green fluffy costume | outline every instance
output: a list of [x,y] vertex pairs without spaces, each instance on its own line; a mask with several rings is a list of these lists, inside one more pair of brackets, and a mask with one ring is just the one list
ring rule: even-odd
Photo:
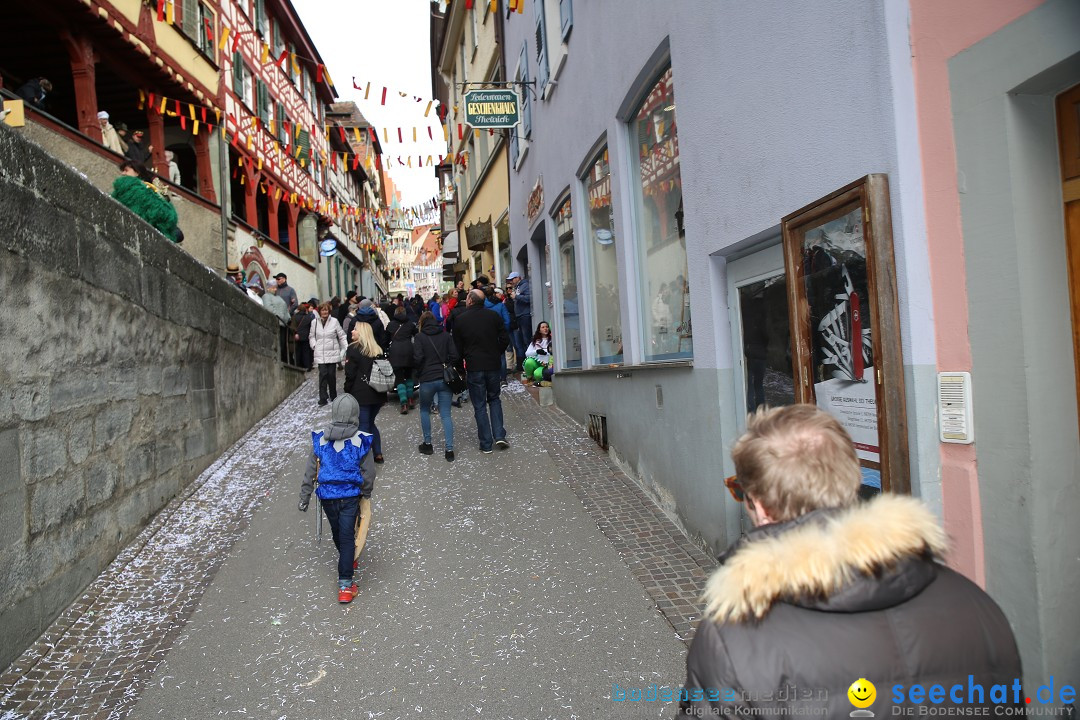
[[139,178],[125,175],[115,179],[113,188],[112,197],[139,216],[174,242],[178,242],[178,220],[176,211],[172,204]]

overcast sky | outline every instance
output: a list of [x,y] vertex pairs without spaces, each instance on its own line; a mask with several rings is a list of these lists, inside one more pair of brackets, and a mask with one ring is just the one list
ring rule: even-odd
[[[429,41],[430,0],[293,0],[293,4],[325,63],[338,92],[340,101],[355,101],[368,121],[381,131],[379,141],[383,141],[382,127],[389,128],[390,142],[383,142],[384,153],[394,157],[390,173],[406,207],[423,203],[437,194],[437,187],[433,167],[417,168],[417,156],[442,155],[446,147],[434,105],[426,119],[423,115],[426,103],[432,97]],[[369,100],[363,100],[363,91],[353,90],[353,77],[362,88],[370,81],[372,87]],[[396,158],[400,155],[403,161],[411,155],[414,168],[398,167]],[[380,104],[383,85],[388,88],[386,106]],[[397,127],[401,127],[406,143],[397,143]],[[423,142],[412,142],[413,126]],[[438,142],[428,141],[428,126]],[[414,96],[424,98],[424,102],[416,103]],[[410,97],[399,97],[402,92]]]

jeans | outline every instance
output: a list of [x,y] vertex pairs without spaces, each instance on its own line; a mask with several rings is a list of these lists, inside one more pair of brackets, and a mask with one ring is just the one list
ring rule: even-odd
[[375,424],[375,419],[383,405],[375,404],[373,405],[359,405],[359,430],[373,435],[372,450],[376,456],[382,454],[381,445],[381,436],[378,428]]
[[523,343],[523,334],[520,328],[511,332],[512,347],[514,347],[517,365],[515,369],[515,374],[521,371],[525,358],[525,353],[529,343]]
[[338,569],[339,582],[351,584],[354,576],[353,566],[355,549],[355,526],[358,513],[359,496],[321,501],[324,512],[328,520],[334,543],[339,552]]
[[454,430],[451,415],[451,402],[453,398],[453,393],[443,380],[421,382],[419,392],[419,403],[421,427],[423,435],[423,442],[431,445],[431,429],[430,408],[433,398],[438,395],[439,414],[442,422],[446,451],[452,451],[454,446]]
[[517,315],[519,327],[517,332],[522,344],[522,351],[519,356],[519,365],[523,364],[524,360],[525,351],[531,343],[535,329],[532,325],[532,317],[530,312],[529,314]]
[[500,396],[502,370],[490,371],[467,371],[467,380],[469,392],[477,427],[480,450],[491,450],[495,441],[505,439],[506,434],[503,422],[503,413]]
[[331,401],[335,399],[337,395],[336,382],[336,363],[319,363],[319,396],[320,402],[326,403],[328,399]]

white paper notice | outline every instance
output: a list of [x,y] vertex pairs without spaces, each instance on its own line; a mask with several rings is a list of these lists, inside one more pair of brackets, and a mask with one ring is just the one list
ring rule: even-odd
[[854,382],[838,379],[831,379],[814,385],[817,406],[835,416],[851,436],[860,459],[876,463],[880,462],[880,456],[875,387],[873,380],[874,376],[874,367],[865,367],[863,374],[864,382]]

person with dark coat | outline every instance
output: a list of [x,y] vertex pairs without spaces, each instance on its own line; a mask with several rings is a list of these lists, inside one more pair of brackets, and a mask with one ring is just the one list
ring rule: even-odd
[[428,455],[433,454],[431,431],[430,410],[432,402],[437,395],[439,412],[443,428],[445,445],[444,457],[448,461],[454,461],[454,432],[451,410],[453,392],[444,380],[443,364],[456,365],[459,359],[456,346],[450,334],[446,333],[434,314],[428,311],[420,316],[420,333],[412,342],[413,356],[412,361],[416,377],[420,385],[419,396],[420,417],[423,440],[419,447],[419,453]]
[[486,454],[491,453],[493,444],[501,450],[510,448],[503,422],[503,413],[500,399],[502,368],[500,359],[509,343],[509,335],[502,318],[494,311],[484,307],[485,297],[481,290],[471,290],[467,296],[465,310],[455,318],[453,336],[459,353],[464,359],[470,399],[472,403],[477,426],[480,451]]
[[53,90],[53,86],[49,80],[43,77],[37,77],[28,81],[18,88],[17,95],[24,100],[24,102],[38,109],[44,110],[47,106],[46,101],[47,94]]
[[287,274],[278,272],[274,277],[278,284],[278,296],[285,300],[290,313],[295,313],[299,306],[298,298],[295,289],[288,285],[287,280]]
[[457,291],[454,307],[451,308],[445,323],[445,327],[448,332],[453,332],[455,319],[465,310],[466,306],[467,291],[463,290]]
[[357,304],[359,300],[354,289],[347,292],[346,300],[339,305],[334,312],[334,316],[342,326],[344,329],[345,318],[349,315],[350,309],[350,305]]
[[307,370],[312,370],[314,355],[309,343],[311,328],[315,315],[315,304],[303,303],[297,313],[298,319],[296,332],[294,337],[296,344],[297,365]]
[[371,326],[375,341],[385,350],[388,343],[388,338],[383,324],[377,313],[372,300],[366,298],[359,303],[359,307],[356,313],[353,329],[360,323],[365,323]]
[[360,407],[359,420],[359,429],[373,436],[374,462],[382,464],[384,460],[381,442],[381,434],[375,422],[378,413],[387,400],[386,393],[375,390],[366,382],[371,376],[374,359],[382,354],[382,349],[375,341],[370,323],[358,322],[353,327],[353,340],[346,349],[345,364],[345,378],[344,391],[355,397]]
[[399,307],[394,310],[393,318],[387,328],[387,334],[389,338],[388,358],[395,372],[395,387],[399,401],[401,414],[406,414],[411,407],[415,407],[415,400],[413,392],[413,338],[417,332],[417,326],[408,319],[404,308]]
[[977,585],[938,561],[946,549],[946,538],[935,517],[918,499],[889,493],[861,504],[857,499],[862,473],[850,436],[832,416],[810,404],[761,409],[749,417],[747,430],[731,451],[737,475],[725,481],[735,500],[744,502],[755,528],[721,558],[721,565],[706,585],[704,615],[687,657],[687,682],[680,694],[681,713],[695,717],[748,716],[890,717],[911,714],[929,697],[943,715],[945,707],[990,707],[992,685],[1008,686],[1006,705],[1023,705],[1020,688],[1021,664],[1013,633],[1000,607]]
[[143,169],[149,169],[149,164],[152,158],[153,149],[153,145],[143,146],[144,132],[141,130],[135,130],[132,134],[132,138],[128,145],[125,155],[136,167]]

